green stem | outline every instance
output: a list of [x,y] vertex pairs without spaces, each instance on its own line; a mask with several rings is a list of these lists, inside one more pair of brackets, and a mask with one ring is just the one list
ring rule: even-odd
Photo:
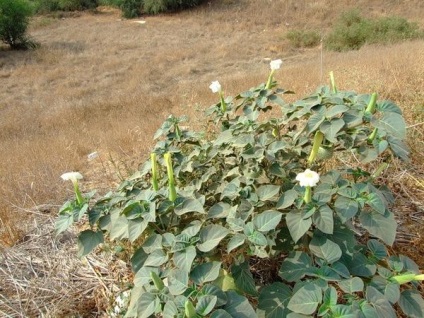
[[221,90],[220,94],[220,98],[221,108],[222,113],[225,113],[227,109],[227,106],[224,99],[223,93]]
[[307,204],[311,202],[312,197],[312,193],[311,188],[310,186],[306,186],[305,191],[304,198],[304,202]]
[[365,111],[365,113],[373,114],[375,112],[377,97],[378,97],[377,93],[373,93],[371,96],[371,98],[367,107]]
[[273,76],[275,72],[275,70],[271,70],[271,72],[269,76],[266,84],[265,89],[270,89],[272,84],[273,78]]
[[337,88],[335,82],[334,74],[332,70],[329,74],[330,78],[331,89],[333,93],[337,93]]
[[82,205],[84,202],[85,201],[79,189],[79,187],[77,182],[73,182],[74,189],[76,196],[77,203],[80,205]]
[[151,153],[151,158],[152,172],[152,176],[151,180],[154,191],[158,191],[158,170],[157,166],[156,153]]
[[378,129],[379,128],[374,128],[373,132],[370,135],[367,139],[368,143],[372,144],[371,143],[373,142],[377,135]]
[[313,163],[317,156],[319,149],[320,145],[321,146],[324,136],[323,132],[317,131],[315,134],[313,142],[313,146],[309,157],[308,160],[308,165],[310,165]]

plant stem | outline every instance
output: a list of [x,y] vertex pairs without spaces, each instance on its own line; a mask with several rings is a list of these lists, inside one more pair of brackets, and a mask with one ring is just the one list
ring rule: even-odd
[[77,182],[73,182],[74,189],[76,196],[77,203],[80,205],[82,205],[84,202],[85,201],[79,189],[79,187]]
[[270,89],[271,87],[272,82],[273,80],[273,76],[275,72],[275,70],[271,70],[271,72],[269,76],[266,84],[265,89]]
[[220,91],[220,97],[221,109],[222,113],[225,113],[227,109],[227,106],[224,99],[223,93],[224,92]]
[[330,81],[331,89],[333,93],[337,93],[337,88],[335,82],[334,74],[332,70],[329,74],[330,78]]
[[374,128],[373,132],[370,135],[367,139],[368,143],[372,143],[377,135],[378,129],[379,128]]
[[311,202],[312,195],[311,188],[310,186],[306,186],[305,191],[304,198],[304,202],[307,204]]
[[152,172],[152,176],[151,180],[154,191],[158,191],[158,171],[156,157],[156,153],[151,153],[151,158]]

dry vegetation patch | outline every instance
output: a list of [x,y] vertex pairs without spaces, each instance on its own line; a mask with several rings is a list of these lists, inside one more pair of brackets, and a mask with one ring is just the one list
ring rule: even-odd
[[[351,1],[247,1],[224,0],[211,2],[195,10],[178,14],[145,18],[144,25],[121,19],[118,11],[102,7],[97,14],[85,13],[60,19],[36,17],[29,34],[42,45],[37,51],[15,52],[0,48],[0,175],[0,244],[5,250],[0,263],[1,310],[14,318],[27,311],[29,316],[37,316],[39,310],[57,317],[66,308],[75,312],[71,298],[77,302],[85,297],[93,301],[98,277],[86,265],[84,274],[76,274],[83,264],[75,258],[74,240],[62,242],[52,237],[50,218],[55,216],[58,206],[72,194],[59,177],[64,171],[79,170],[85,175],[81,189],[88,191],[95,188],[104,193],[145,160],[155,131],[169,114],[190,116],[189,125],[198,130],[205,129],[203,110],[217,98],[207,90],[210,82],[219,79],[227,95],[234,95],[266,80],[269,58],[283,58],[284,66],[276,78],[284,87],[295,91],[294,99],[301,98],[326,82],[328,71],[334,71],[339,88],[365,93],[377,91],[381,99],[392,99],[402,107],[407,121],[412,161],[390,166],[390,178],[386,181],[397,193],[399,203],[396,212],[402,225],[398,249],[412,256],[423,269],[424,261],[416,256],[424,253],[424,239],[421,234],[424,200],[424,54],[424,41],[413,41],[390,46],[369,46],[348,53],[329,53],[316,48],[301,50],[290,49],[283,36],[291,28],[302,26],[318,28],[324,33],[342,10],[351,6]],[[370,15],[398,14],[424,25],[424,2],[411,0],[406,2],[358,1],[354,3]],[[101,156],[89,162],[87,156],[96,150]],[[20,240],[12,250],[5,248]],[[29,301],[38,293],[40,298]]]

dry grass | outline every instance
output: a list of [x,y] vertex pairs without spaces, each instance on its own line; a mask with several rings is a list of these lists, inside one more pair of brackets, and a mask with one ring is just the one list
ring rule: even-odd
[[[60,19],[36,17],[29,34],[42,45],[37,51],[13,52],[0,46],[0,179],[0,247],[12,245],[34,229],[34,216],[44,220],[55,215],[57,208],[71,194],[71,187],[60,180],[62,172],[77,170],[84,174],[83,190],[99,189],[104,192],[111,188],[146,158],[155,131],[169,114],[190,116],[190,127],[202,130],[203,110],[217,99],[208,89],[211,80],[219,79],[228,95],[233,95],[265,81],[269,71],[267,58],[282,58],[285,64],[276,77],[283,87],[296,91],[295,99],[301,98],[326,82],[328,71],[334,71],[339,88],[363,93],[377,91],[381,98],[392,99],[403,108],[407,120],[409,141],[412,151],[412,163],[392,165],[388,182],[397,192],[400,203],[396,211],[402,224],[408,226],[409,236],[400,237],[408,244],[398,247],[411,255],[424,252],[424,239],[421,234],[424,200],[424,54],[424,41],[408,42],[387,47],[369,46],[355,52],[339,53],[321,52],[319,48],[303,50],[293,50],[283,38],[288,29],[313,28],[324,34],[343,10],[357,5],[367,16],[401,15],[424,26],[424,2],[419,0],[399,1],[341,1],[215,0],[196,10],[168,16],[145,17],[145,25],[121,19],[118,11],[102,7],[97,14],[85,13]],[[24,256],[6,254],[6,263],[24,263],[31,251],[25,251]],[[95,150],[101,155],[93,161],[87,161],[87,155]],[[57,244],[52,237],[48,244]],[[417,260],[423,269],[424,260]],[[25,249],[23,241],[18,248]]]

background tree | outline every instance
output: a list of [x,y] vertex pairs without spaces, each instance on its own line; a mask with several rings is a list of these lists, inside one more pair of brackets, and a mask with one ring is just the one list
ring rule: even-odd
[[25,0],[0,0],[0,37],[1,41],[9,45],[13,49],[25,49],[36,46],[26,35],[27,28],[29,23],[29,18],[33,12],[31,4]]

